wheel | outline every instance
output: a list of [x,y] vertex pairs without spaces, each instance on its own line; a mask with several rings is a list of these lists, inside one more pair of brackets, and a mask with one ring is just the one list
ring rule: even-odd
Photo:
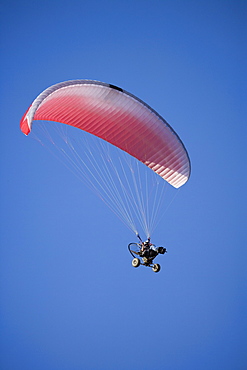
[[140,259],[138,258],[134,258],[132,261],[132,266],[136,268],[137,267],[140,265]]
[[148,258],[147,257],[143,257],[143,262],[145,265],[149,265],[150,264]]
[[158,272],[159,272],[161,267],[160,266],[159,264],[154,264],[152,268],[153,271],[157,273]]

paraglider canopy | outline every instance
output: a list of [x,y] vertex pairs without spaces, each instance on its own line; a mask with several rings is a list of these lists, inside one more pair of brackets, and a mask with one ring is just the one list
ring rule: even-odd
[[23,117],[20,126],[23,133],[29,135],[34,120],[45,120],[63,123],[88,132],[110,143],[133,156],[146,165],[174,187],[178,188],[188,181],[190,174],[190,161],[186,150],[181,140],[172,128],[161,116],[145,103],[133,95],[113,85],[91,80],[73,80],[59,83],[50,87],[44,91],[36,98]]

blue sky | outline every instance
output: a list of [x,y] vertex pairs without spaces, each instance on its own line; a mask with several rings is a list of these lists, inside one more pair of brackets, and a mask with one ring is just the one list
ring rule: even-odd
[[[246,106],[244,90],[246,83],[246,1],[93,1],[1,1],[1,189],[1,308],[0,364],[2,369],[20,370],[39,369],[59,370],[96,369],[166,369],[170,370],[243,369],[247,368],[246,345],[246,193],[245,189],[246,177]],[[70,79],[97,79],[117,85],[143,99],[169,122],[184,142],[192,161],[192,175],[161,220],[153,236],[153,242],[167,246],[168,254],[159,258],[163,269],[158,275],[146,268],[133,269],[126,245],[136,238],[95,195],[35,141],[24,136],[19,129],[19,121],[34,98],[44,89],[55,83]]]

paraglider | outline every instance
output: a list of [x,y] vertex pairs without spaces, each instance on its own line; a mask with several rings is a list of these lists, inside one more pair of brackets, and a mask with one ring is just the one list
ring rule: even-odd
[[[30,134],[35,121],[51,121],[63,124],[93,135],[119,149],[149,168],[148,171],[157,175],[175,188],[179,188],[188,181],[190,174],[190,162],[188,154],[180,138],[166,121],[148,105],[130,93],[116,86],[98,81],[86,80],[72,80],[56,84],[43,91],[33,102],[21,120],[20,125],[21,131],[26,135]],[[151,193],[147,190],[142,190],[140,195],[134,195],[139,191],[136,179],[133,186],[124,184],[129,179],[124,169],[121,175],[116,167],[112,166],[112,160],[107,157],[104,161],[108,167],[105,173],[111,177],[104,188],[104,177],[101,172],[103,167],[98,162],[99,158],[109,154],[107,148],[102,156],[93,157],[87,166],[91,174],[94,166],[94,178],[99,185],[92,184],[93,188],[100,187],[99,192],[101,197],[127,225],[133,230],[135,234],[139,235],[134,219],[138,211],[146,236],[150,239],[150,230],[148,217],[151,201],[145,206],[143,193],[147,192],[148,198]],[[64,140],[70,151],[75,157],[71,162],[76,170],[82,171],[81,169],[85,164],[85,158],[79,155],[70,139],[66,136]],[[149,259],[142,262],[145,266],[153,266],[153,258],[144,256],[143,252],[139,250],[139,256]],[[110,188],[113,176],[116,176],[118,184]],[[139,169],[136,171],[128,164],[132,176],[134,172],[138,172],[139,177]],[[57,146],[64,155],[65,150],[58,145]],[[156,251],[150,243],[150,250]],[[159,200],[159,196],[155,193],[155,198]],[[70,157],[66,153],[66,160]],[[112,198],[110,203],[107,197]],[[125,207],[124,201],[128,203]],[[157,212],[153,212],[154,217]]]

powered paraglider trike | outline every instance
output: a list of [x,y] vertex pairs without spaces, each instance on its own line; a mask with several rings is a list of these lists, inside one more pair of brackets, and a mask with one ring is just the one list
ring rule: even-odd
[[142,242],[138,234],[139,241],[141,242],[137,243],[133,242],[134,243],[129,243],[128,247],[129,251],[133,258],[132,262],[132,266],[136,268],[142,265],[147,267],[151,267],[154,272],[159,272],[161,267],[158,263],[154,263],[153,261],[158,255],[159,254],[163,254],[167,253],[167,252],[166,248],[162,247],[163,246],[157,247],[153,244],[150,242],[150,238],[149,237],[147,241],[143,242]]

